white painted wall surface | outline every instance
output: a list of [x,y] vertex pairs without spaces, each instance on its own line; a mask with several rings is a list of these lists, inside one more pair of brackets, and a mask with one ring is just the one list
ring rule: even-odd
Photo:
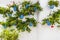
[[[45,25],[43,26],[43,25],[39,24],[37,26],[36,28],[31,28],[32,30],[31,33],[28,33],[28,32],[22,32],[22,33],[20,33],[21,35],[20,35],[20,38],[19,38],[20,40],[60,40],[60,29],[55,26],[54,28],[51,28],[49,26]],[[43,11],[39,13],[39,18],[38,18],[39,20],[38,21],[41,22],[43,18],[47,17],[47,15],[49,15],[51,10],[49,8],[47,3],[48,3],[48,0],[39,0],[40,3],[43,9]],[[10,1],[20,2],[19,1],[22,2],[23,0],[0,0],[0,6],[5,6],[5,5],[10,3]],[[4,20],[4,18],[1,17],[1,15],[0,15],[0,21]],[[37,0],[32,0],[32,2],[36,2]],[[60,8],[60,6],[59,7],[52,10],[55,10]],[[1,19],[3,19],[1,20]],[[1,28],[0,28],[1,29]],[[0,31],[1,31],[1,30]]]

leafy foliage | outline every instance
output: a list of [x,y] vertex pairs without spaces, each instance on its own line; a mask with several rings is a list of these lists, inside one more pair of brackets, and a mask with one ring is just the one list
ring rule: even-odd
[[0,36],[1,40],[17,40],[18,38],[18,32],[15,30],[10,30],[6,29],[2,31]]
[[59,2],[57,1],[50,0],[48,3],[48,5],[52,6],[53,5],[57,7],[59,4]]
[[[33,27],[37,25],[37,23],[36,20],[34,18],[30,18],[28,17],[26,18],[25,16],[31,15],[34,16],[34,12],[41,11],[43,9],[40,6],[39,2],[35,3],[34,4],[29,1],[25,1],[21,4],[22,6],[21,8],[19,8],[20,4],[18,5],[14,3],[13,5],[10,6],[9,4],[8,8],[0,7],[0,14],[3,14],[4,17],[7,17],[6,22],[0,22],[0,24],[2,24],[5,29],[9,27],[16,26],[16,27],[19,31],[27,31],[30,32],[32,30],[30,29],[29,24],[30,24],[30,21]],[[26,21],[23,21],[24,17],[25,17]],[[13,10],[10,9],[13,8]],[[15,12],[15,15],[14,12]],[[23,15],[23,16],[20,15]],[[12,15],[14,15],[12,16]],[[24,16],[24,17],[23,17]],[[23,17],[23,18],[22,17]]]
[[[29,15],[35,16],[34,15],[34,13],[38,11],[41,11],[42,9],[40,6],[39,2],[35,3],[34,4],[29,1],[25,1],[21,4],[22,6],[23,7],[19,8],[20,4],[18,5],[14,3],[14,4],[10,6],[9,4],[8,8],[0,7],[0,14],[4,15],[3,16],[3,17],[7,17],[6,22],[0,22],[0,23],[4,28],[4,29],[1,34],[0,37],[2,40],[18,40],[18,33],[14,30],[10,30],[11,27],[15,27],[19,32],[23,31],[27,31],[30,32],[31,30],[29,25],[34,26],[32,27],[36,27],[37,23],[37,21],[33,18],[28,18],[31,17]],[[26,21],[23,21],[24,17],[25,17]],[[25,16],[29,16],[29,17],[26,18]],[[13,10],[10,9],[13,8]],[[9,28],[9,30],[6,29]]]
[[54,25],[56,23],[60,24],[60,10],[58,10],[58,11],[51,14],[50,14],[48,18],[43,19],[42,25],[43,23],[43,25],[47,23],[46,21],[48,20],[51,24],[52,25]]

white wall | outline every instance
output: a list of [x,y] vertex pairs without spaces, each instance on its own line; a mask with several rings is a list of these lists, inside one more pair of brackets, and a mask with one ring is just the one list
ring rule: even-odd
[[[51,26],[44,25],[44,26],[40,24],[38,24],[36,28],[30,28],[32,29],[31,33],[25,32],[20,33],[21,35],[20,36],[20,40],[60,40],[60,29],[55,26],[54,28],[49,27]],[[51,11],[49,8],[47,2],[48,4],[48,0],[41,0],[38,2],[40,2],[43,9],[43,11],[39,13],[39,16],[38,21],[41,22],[43,18],[47,17],[47,15],[49,15]],[[22,0],[0,0],[0,6],[3,6],[10,3],[10,1],[13,1],[17,2],[21,1],[19,2],[24,1]],[[1,19],[4,19],[0,16],[0,21],[3,21]],[[36,2],[38,0],[33,0],[31,1]],[[52,9],[55,10],[60,8],[54,8],[56,9]]]

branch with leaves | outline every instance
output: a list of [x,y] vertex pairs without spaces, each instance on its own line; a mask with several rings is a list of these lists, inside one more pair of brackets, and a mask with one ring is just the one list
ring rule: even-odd
[[56,23],[60,24],[60,10],[56,11],[58,12],[54,12],[48,16],[48,18],[43,19],[42,25],[43,23],[43,25],[46,24],[50,26],[51,25],[55,25],[55,23]]
[[[15,4],[14,4],[8,8],[10,9],[12,6],[15,12],[16,11],[15,15],[14,13],[15,17],[12,17],[13,12],[9,10],[9,11],[10,12],[5,14],[8,14],[7,17],[9,16],[10,17],[6,19],[8,20],[4,23],[2,23],[3,26],[7,28],[7,27],[11,27],[11,26],[15,25],[18,30],[22,30],[23,31],[28,30],[26,31],[30,32],[30,27],[29,29],[28,25],[31,26],[36,26],[37,23],[34,18],[25,18],[27,20],[24,22],[20,19],[22,19],[25,17],[23,16],[28,16],[30,12],[30,15],[33,15],[35,13],[33,12],[40,11],[42,10],[38,2],[34,4],[32,4],[29,2],[26,1],[22,3],[22,8],[21,9],[23,10],[19,10],[18,8],[19,6]],[[3,10],[4,10],[4,9],[3,8]],[[11,12],[12,12],[12,13],[11,14]]]
[[[30,26],[36,27],[37,23],[36,19],[34,17],[30,18],[29,18],[31,14],[33,17],[34,15],[34,13],[38,11],[42,11],[42,9],[39,2],[35,3],[34,4],[29,1],[24,1],[23,3],[18,5],[14,3],[12,4],[14,5],[9,5],[8,8],[0,7],[0,14],[2,14],[5,19],[6,16],[6,19],[7,17],[6,22],[0,22],[0,23],[3,27],[4,29],[1,34],[0,36],[1,40],[19,40],[17,39],[19,34],[14,30],[10,30],[11,26],[12,28],[16,28],[19,32],[23,31],[21,32],[26,31],[30,32],[31,31]],[[27,21],[23,21],[24,17],[26,20]],[[29,16],[29,17],[26,18],[25,16]],[[9,29],[9,30],[6,29],[10,28]],[[21,7],[19,6],[22,5]],[[14,10],[11,10],[12,9]]]
[[[16,26],[17,29],[21,31],[25,31],[25,30],[29,32],[31,31],[30,27],[28,26],[36,26],[37,25],[37,21],[33,18],[28,18],[30,17],[25,18],[26,20],[27,21],[23,21],[24,17],[27,16],[31,15],[34,16],[34,13],[38,11],[41,11],[42,9],[39,2],[35,3],[34,4],[29,1],[24,1],[24,2],[18,5],[14,3],[14,4],[10,6],[9,4],[8,8],[0,7],[0,14],[1,14],[5,17],[7,17],[6,22],[0,22],[0,24],[2,24],[5,29],[9,27]],[[22,5],[22,7],[20,9],[19,6]],[[13,8],[13,10],[10,9]],[[15,11],[15,15],[14,13]]]

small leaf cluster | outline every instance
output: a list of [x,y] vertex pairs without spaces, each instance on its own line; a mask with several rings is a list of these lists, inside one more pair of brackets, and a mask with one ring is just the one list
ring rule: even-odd
[[17,40],[18,38],[18,32],[15,30],[10,30],[6,29],[2,31],[0,35],[1,40]]
[[42,25],[43,23],[43,25],[48,23],[46,21],[48,20],[52,26],[53,25],[56,23],[60,24],[60,10],[56,11],[58,12],[54,12],[48,16],[48,18],[43,19]]
[[57,7],[58,7],[59,3],[59,1],[55,1],[51,0],[48,2],[48,5],[52,6],[53,5]]

